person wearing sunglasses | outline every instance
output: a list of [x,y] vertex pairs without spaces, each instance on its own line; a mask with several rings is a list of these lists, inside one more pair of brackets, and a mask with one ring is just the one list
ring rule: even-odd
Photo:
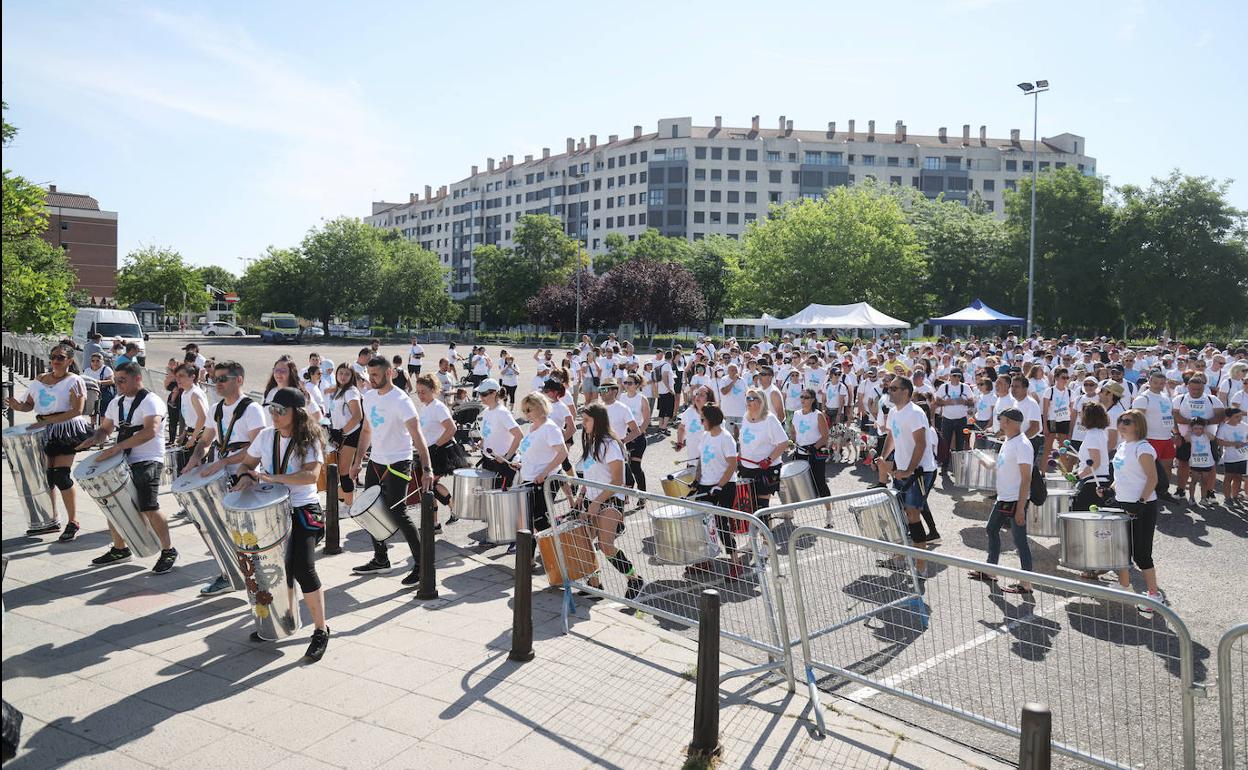
[[59,539],[63,541],[73,540],[80,527],[77,518],[75,490],[70,468],[81,443],[92,436],[91,422],[83,413],[86,401],[87,387],[82,377],[71,370],[73,351],[64,345],[58,345],[49,352],[50,371],[40,375],[31,382],[24,397],[20,401],[13,397],[7,399],[8,407],[20,412],[34,411],[36,422],[46,426],[44,450],[47,460],[46,480],[51,506],[51,521],[27,530],[28,535],[47,534],[61,529],[56,507],[57,496],[52,490],[58,490],[67,515],[67,521]]
[[[297,612],[293,600],[294,585],[298,584],[313,620],[314,629],[305,657],[311,662],[318,662],[326,652],[330,631],[327,622],[323,587],[315,567],[315,548],[324,535],[325,519],[318,499],[317,480],[324,458],[324,435],[319,425],[307,411],[305,394],[296,387],[283,387],[274,392],[267,409],[274,426],[263,429],[246,450],[234,489],[244,489],[256,483],[282,484],[288,488],[291,507],[291,527],[284,557],[287,589],[292,593],[289,605]],[[254,631],[251,637],[253,641],[261,641]]]
[[[1117,425],[1120,441],[1112,462],[1114,477],[1112,484],[1117,505],[1130,515],[1130,558],[1142,573],[1148,597],[1169,604],[1158,585],[1152,550],[1158,514],[1158,489],[1159,479],[1156,447],[1147,437],[1149,432],[1149,416],[1143,408],[1132,408],[1118,418]],[[1128,569],[1118,571],[1119,586],[1127,591],[1132,591]],[[1150,606],[1141,604],[1136,607],[1141,613],[1152,614],[1153,610]]]
[[[529,421],[529,430],[521,442],[518,451],[520,458],[519,474],[521,483],[530,486],[530,521],[535,533],[551,527],[543,486],[547,477],[561,467],[568,457],[568,451],[563,434],[558,425],[550,419],[551,403],[546,396],[539,392],[531,392],[521,400],[522,415]],[[508,547],[508,553],[515,553],[515,542]]]
[[888,389],[888,395],[893,405],[888,414],[885,433],[886,438],[882,456],[892,467],[893,486],[897,491],[907,519],[911,540],[916,546],[923,546],[927,538],[921,519],[921,510],[934,479],[934,467],[930,473],[922,467],[929,448],[929,417],[912,400],[914,394],[912,380],[899,376],[894,378]]
[[801,409],[792,416],[791,424],[794,442],[797,446],[797,457],[809,464],[818,497],[827,497],[830,493],[827,483],[826,466],[828,455],[829,431],[829,421],[823,410],[818,408],[815,390],[807,388],[802,390],[800,395]]
[[[85,450],[103,443],[117,427],[118,435],[114,445],[97,453],[93,459],[97,465],[123,452],[129,467],[132,487],[140,514],[158,537],[162,551],[152,570],[153,574],[166,574],[172,570],[178,555],[171,543],[168,525],[161,511],[158,496],[165,457],[165,432],[163,425],[167,412],[165,401],[143,388],[143,370],[137,363],[129,362],[117,368],[115,378],[118,396],[109,406],[98,430],[79,445],[78,449]],[[125,541],[110,523],[112,546],[103,555],[91,561],[94,566],[103,566],[128,561],[133,557]]]
[[746,412],[739,435],[739,476],[753,486],[752,511],[768,507],[771,495],[778,491],[782,458],[788,447],[788,435],[778,419],[770,413],[765,393],[760,388],[750,388],[745,394]]

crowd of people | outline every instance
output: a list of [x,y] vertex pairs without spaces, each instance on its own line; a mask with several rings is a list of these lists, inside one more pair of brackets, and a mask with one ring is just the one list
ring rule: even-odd
[[[414,336],[405,355],[385,357],[379,339],[360,349],[354,361],[337,364],[314,351],[302,365],[283,354],[267,374],[259,399],[247,395],[246,372],[239,362],[206,359],[193,343],[167,365],[164,393],[149,393],[139,364],[93,341],[84,351],[80,375],[72,343],[51,348],[49,369],[8,405],[47,424],[48,483],[68,515],[59,539],[72,540],[80,530],[70,469],[75,453],[113,441],[96,459],[125,453],[143,513],[163,547],[152,572],[167,574],[178,560],[157,495],[164,463],[176,463],[178,474],[226,472],[234,490],[264,481],[290,487],[292,536],[285,556],[289,585],[299,584],[316,625],[307,656],[317,661],[328,647],[329,630],[314,554],[325,527],[317,486],[329,458],[339,467],[341,502],[349,508],[360,489],[377,488],[413,558],[403,586],[420,582],[419,532],[406,510],[416,492],[431,491],[439,503],[453,510],[449,475],[473,462],[500,475],[503,486],[540,485],[559,471],[616,487],[647,489],[646,448],[669,436],[692,470],[696,495],[726,509],[764,510],[778,490],[782,464],[795,458],[809,463],[818,496],[828,495],[828,465],[841,457],[831,451],[845,430],[867,437],[870,485],[896,489],[914,545],[931,548],[941,540],[927,498],[954,455],[978,443],[996,442],[996,497],[987,525],[989,564],[1000,560],[1001,530],[1009,527],[1024,571],[1033,568],[1025,527],[1036,474],[1061,472],[1076,483],[1075,510],[1117,506],[1131,515],[1131,556],[1151,597],[1164,602],[1151,554],[1160,503],[1200,505],[1244,506],[1248,350],[1162,343],[1139,349],[1106,339],[980,338],[914,343],[892,336],[841,341],[812,333],[740,344],[732,338],[640,353],[613,335],[595,344],[587,335],[570,351],[537,350],[533,380],[522,384],[515,356],[474,345],[464,357],[453,346],[427,371],[424,348]],[[575,500],[609,566],[627,578],[631,597],[645,582],[617,540],[631,507],[621,495],[585,486]],[[743,569],[729,517],[716,516],[716,531],[729,556],[729,580]],[[386,542],[373,539],[373,555],[355,574],[383,574],[394,570]],[[92,563],[105,566],[133,558],[122,536],[110,526],[112,545]],[[531,525],[539,531],[552,525],[544,494],[530,495]],[[464,434],[453,410],[472,404],[475,431]],[[200,591],[206,597],[231,589],[223,573]],[[1026,597],[1031,583],[1021,580],[1002,589]],[[688,568],[692,577],[711,568],[704,562]],[[1117,575],[1121,587],[1131,587],[1126,570]],[[172,438],[165,420],[179,423]]]

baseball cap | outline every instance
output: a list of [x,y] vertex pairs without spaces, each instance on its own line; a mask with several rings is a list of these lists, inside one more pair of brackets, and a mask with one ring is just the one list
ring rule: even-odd
[[488,378],[481,381],[476,388],[476,392],[481,394],[500,391],[501,390],[501,386],[498,381],[492,378]]
[[272,398],[268,403],[288,408],[301,408],[306,406],[306,399],[301,391],[292,387],[284,387],[276,390]]
[[1125,390],[1121,383],[1112,381],[1108,381],[1101,384],[1100,389],[1102,391],[1110,393],[1116,397],[1120,398],[1125,394]]
[[1024,416],[1021,410],[1014,408],[1009,408],[1000,413],[999,417],[1009,419],[1015,422],[1022,423],[1024,419]]

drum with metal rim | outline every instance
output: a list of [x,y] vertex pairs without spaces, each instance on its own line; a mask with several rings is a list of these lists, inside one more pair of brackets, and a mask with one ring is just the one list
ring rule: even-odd
[[378,541],[385,541],[397,531],[397,521],[389,511],[381,494],[383,488],[379,485],[367,488],[355,497],[347,516]]
[[518,528],[529,526],[530,506],[530,495],[534,493],[534,486],[525,484],[504,490],[492,490],[481,492],[480,497],[487,524],[487,540],[492,543],[514,543]]
[[298,603],[299,591],[297,585],[286,586],[285,554],[292,528],[292,509],[288,490],[284,485],[261,483],[226,495],[222,502],[223,516],[234,546],[236,558],[243,573],[257,633],[263,640],[276,641],[288,637],[300,629],[303,623]]
[[200,534],[221,571],[235,591],[246,588],[246,580],[235,552],[235,544],[222,514],[224,497],[229,493],[227,471],[223,468],[207,476],[201,475],[201,468],[196,468],[175,479],[172,486],[172,493]]
[[502,477],[493,471],[471,468],[462,468],[454,471],[452,481],[452,513],[462,520],[486,521],[486,518],[481,493],[498,488]]
[[807,461],[799,460],[793,460],[785,463],[781,466],[779,496],[782,503],[787,504],[812,500],[818,497],[810,465]]
[[58,523],[52,512],[51,491],[47,479],[47,457],[44,450],[47,425],[36,423],[6,427],[3,431],[3,444],[4,454],[8,462],[16,491],[27,514],[29,530],[45,530],[55,527]]
[[74,468],[73,475],[78,484],[96,501],[115,530],[119,533],[133,553],[141,558],[157,555],[161,550],[161,543],[146,517],[141,513],[128,462],[124,453],[120,452],[102,462],[97,462],[98,452],[87,456]]
[[700,510],[672,504],[648,511],[653,529],[656,552],[655,557],[659,562],[676,565],[692,565],[714,558],[721,552],[714,521],[711,515]]

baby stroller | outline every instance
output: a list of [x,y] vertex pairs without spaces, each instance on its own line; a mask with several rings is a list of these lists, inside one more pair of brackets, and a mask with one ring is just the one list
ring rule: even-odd
[[452,410],[452,418],[456,427],[455,436],[456,441],[468,451],[475,451],[479,449],[481,430],[482,417],[485,407],[481,401],[475,400],[455,406]]

